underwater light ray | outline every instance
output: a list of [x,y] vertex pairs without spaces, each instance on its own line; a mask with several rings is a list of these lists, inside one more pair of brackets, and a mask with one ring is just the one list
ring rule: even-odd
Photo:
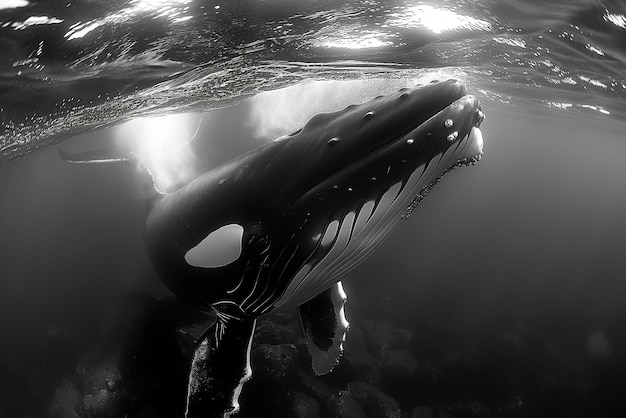
[[186,113],[153,117],[142,117],[134,119],[120,126],[117,133],[117,142],[121,141],[137,159],[152,175],[158,190],[170,191],[178,185],[189,180],[197,175],[198,167],[197,160],[191,147],[191,143],[196,137],[200,129],[201,124],[195,114]]

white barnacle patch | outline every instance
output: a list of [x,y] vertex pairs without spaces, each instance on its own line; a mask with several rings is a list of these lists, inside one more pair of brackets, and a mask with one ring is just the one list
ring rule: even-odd
[[243,227],[237,224],[228,224],[217,229],[212,232],[199,243],[188,251],[185,255],[185,261],[191,266],[207,268],[215,268],[227,265],[235,261],[240,257],[242,249]]

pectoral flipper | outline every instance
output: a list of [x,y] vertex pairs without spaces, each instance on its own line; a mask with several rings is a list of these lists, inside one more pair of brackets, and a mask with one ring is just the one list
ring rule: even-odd
[[250,352],[256,319],[247,319],[229,318],[227,322],[218,316],[216,323],[207,330],[201,339],[194,354],[190,373],[185,418],[217,418],[228,417],[240,410],[238,399],[244,383],[248,381],[252,374],[250,363]]
[[344,307],[347,297],[340,281],[327,290],[300,306],[300,316],[312,362],[313,371],[318,375],[322,375],[328,373],[336,366],[343,351],[343,344],[349,324],[345,317]]

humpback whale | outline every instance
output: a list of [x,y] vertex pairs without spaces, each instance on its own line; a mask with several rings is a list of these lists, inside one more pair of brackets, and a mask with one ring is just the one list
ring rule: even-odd
[[337,112],[315,115],[298,131],[279,138],[201,175],[173,193],[148,198],[148,213],[145,226],[145,242],[152,262],[163,281],[177,296],[201,310],[215,312],[217,320],[201,337],[193,357],[189,379],[186,417],[227,417],[239,411],[238,397],[244,384],[251,377],[250,352],[256,319],[273,311],[298,308],[309,349],[313,369],[318,374],[329,373],[338,362],[349,325],[344,312],[346,296],[340,281],[372,253],[412,211],[444,174],[456,167],[476,163],[483,153],[483,140],[480,126],[484,118],[477,98],[467,94],[466,85],[456,79],[401,90]]

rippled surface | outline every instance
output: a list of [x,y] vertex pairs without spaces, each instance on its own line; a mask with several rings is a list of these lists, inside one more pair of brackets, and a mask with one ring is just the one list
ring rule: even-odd
[[531,1],[498,2],[330,1],[300,2],[266,1],[195,2],[190,0],[160,0],[48,2],[16,1],[0,11],[0,42],[3,58],[0,65],[1,119],[0,149],[4,161],[39,146],[91,128],[111,125],[127,118],[149,114],[186,110],[197,112],[229,104],[244,97],[311,79],[399,78],[408,80],[437,75],[438,70],[452,67],[485,94],[502,101],[529,100],[550,107],[579,112],[596,112],[620,118],[626,114],[624,107],[626,46],[622,43],[626,22],[623,2],[575,1],[560,6]]

